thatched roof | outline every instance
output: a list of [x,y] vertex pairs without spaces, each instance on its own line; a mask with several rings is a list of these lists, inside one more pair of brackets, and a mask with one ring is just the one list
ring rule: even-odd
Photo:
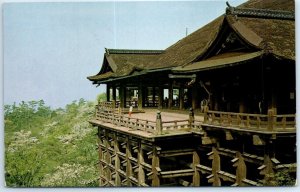
[[222,15],[211,22],[172,45],[163,51],[158,50],[108,50],[105,54],[105,59],[109,66],[104,68],[95,76],[87,77],[92,81],[97,81],[101,82],[105,79],[125,76],[129,76],[135,72],[145,71],[144,73],[159,69],[175,68],[181,66],[189,66],[196,62],[199,64],[199,60],[217,40],[221,36],[220,32],[225,25],[229,25],[232,30],[243,40],[257,51],[263,50],[280,58],[295,60],[295,27],[294,16],[295,4],[293,0],[251,0],[235,8],[229,6],[226,10],[226,14]]

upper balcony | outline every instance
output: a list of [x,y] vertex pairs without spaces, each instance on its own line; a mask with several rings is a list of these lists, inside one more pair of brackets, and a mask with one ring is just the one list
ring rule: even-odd
[[238,113],[214,111],[210,111],[206,109],[204,113],[194,114],[193,110],[187,112],[172,110],[174,111],[160,111],[153,109],[146,109],[140,110],[134,109],[131,117],[126,110],[116,107],[116,102],[101,102],[96,107],[96,113],[94,118],[89,122],[95,125],[99,125],[120,132],[141,137],[145,139],[154,139],[173,136],[195,134],[206,135],[206,131],[218,130],[216,131],[234,132],[271,135],[296,134],[296,114],[277,115],[270,109],[267,115],[261,114],[256,114]]

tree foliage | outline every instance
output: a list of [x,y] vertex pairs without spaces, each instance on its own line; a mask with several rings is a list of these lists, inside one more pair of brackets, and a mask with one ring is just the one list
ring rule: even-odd
[[106,93],[99,93],[101,94],[97,95],[97,100],[98,102],[102,102],[107,100],[106,97]]
[[97,159],[97,152],[95,148],[97,143],[95,135],[97,131],[86,121],[91,118],[94,112],[94,103],[85,101],[83,98],[78,101],[74,101],[63,109],[61,108],[53,110],[45,104],[43,100],[37,101],[22,102],[18,104],[8,105],[4,105],[5,139],[5,175],[6,185],[12,187],[30,187],[73,186],[98,186]]

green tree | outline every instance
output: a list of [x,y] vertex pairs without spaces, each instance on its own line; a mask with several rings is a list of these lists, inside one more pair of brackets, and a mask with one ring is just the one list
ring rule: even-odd
[[101,93],[97,95],[97,101],[100,102],[107,101],[106,97],[106,93]]
[[[79,99],[78,101],[74,101],[63,108],[53,110],[45,104],[43,100],[37,101],[22,102],[19,104],[7,105],[4,107],[5,121],[5,177],[7,186],[16,187],[62,186],[98,186],[97,180],[98,174],[96,166],[97,162],[96,139],[95,135],[97,130],[92,127],[87,121],[93,116],[95,103]],[[55,177],[63,174],[64,169],[76,173],[73,179],[68,179],[66,175],[56,181]],[[47,183],[47,179],[53,182]]]

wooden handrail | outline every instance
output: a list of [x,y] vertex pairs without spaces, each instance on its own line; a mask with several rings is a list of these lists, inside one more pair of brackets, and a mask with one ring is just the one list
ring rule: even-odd
[[267,115],[263,114],[259,114],[237,113],[232,112],[214,111],[206,111],[204,115],[204,123],[226,127],[226,126],[235,127],[243,129],[247,129],[252,130],[254,129],[272,131],[295,131],[295,122],[296,114],[287,114],[275,115],[273,111],[269,109],[269,113]]
[[[202,131],[202,123],[206,124],[213,125],[220,127],[226,127],[237,128],[245,130],[255,130],[273,132],[295,132],[296,128],[296,114],[283,114],[277,115],[270,109],[268,114],[256,114],[240,113],[217,111],[211,111],[207,110],[204,114],[204,122],[200,121],[195,121],[193,116],[183,120],[165,121],[158,119],[154,121],[128,117],[121,114],[117,113],[116,109],[108,107],[112,102],[102,102],[103,105],[96,105],[96,119],[111,123],[115,125],[122,126],[135,130],[139,130],[157,134],[165,134],[170,132],[168,131]],[[160,121],[160,123],[156,122]]]
[[153,133],[164,134],[171,130],[173,131],[178,130],[182,130],[186,131],[192,127],[198,127],[196,128],[200,130],[200,125],[196,125],[194,126],[193,122],[191,126],[189,123],[189,119],[182,120],[168,121],[161,122],[161,131],[158,130],[157,127],[158,126],[157,121],[146,120],[137,118],[133,118],[125,116],[121,114],[115,113],[115,110],[111,108],[107,108],[106,106],[107,102],[101,106],[97,105],[96,108],[96,119],[114,124],[115,125],[127,127],[127,128],[135,130],[139,130],[148,132]]

